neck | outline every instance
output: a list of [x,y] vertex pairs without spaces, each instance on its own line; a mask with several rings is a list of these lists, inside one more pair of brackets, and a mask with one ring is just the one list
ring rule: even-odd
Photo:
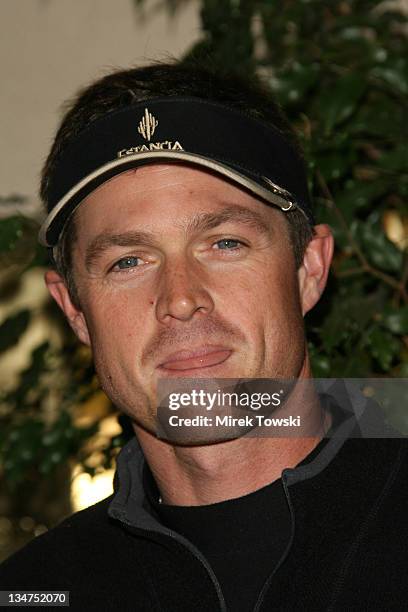
[[300,462],[314,449],[330,426],[330,414],[324,414],[311,385],[306,398],[304,385],[297,392],[298,386],[292,393],[289,401],[285,403],[280,417],[286,414],[299,415],[303,424],[301,432],[294,437],[272,437],[255,430],[241,437],[223,442],[196,446],[180,446],[169,444],[134,423],[134,429],[159,488],[163,502],[172,505],[206,505],[243,496],[263,487],[281,477],[282,469],[294,467]]

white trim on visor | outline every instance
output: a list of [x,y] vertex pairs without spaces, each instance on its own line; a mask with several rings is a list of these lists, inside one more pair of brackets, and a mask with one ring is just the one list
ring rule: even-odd
[[[268,177],[263,177],[269,188],[264,188],[244,175],[222,163],[194,153],[175,151],[165,151],[161,150],[130,154],[107,163],[93,171],[72,187],[54,207],[43,222],[38,235],[39,242],[43,245],[48,247],[55,246],[48,243],[46,237],[47,231],[56,217],[72,198],[90,182],[114,168],[134,161],[136,167],[138,162],[148,159],[186,161],[212,170],[247,188],[255,194],[265,199],[285,212],[297,208],[296,202],[289,192],[274,183]],[[299,208],[304,215],[303,210]]]

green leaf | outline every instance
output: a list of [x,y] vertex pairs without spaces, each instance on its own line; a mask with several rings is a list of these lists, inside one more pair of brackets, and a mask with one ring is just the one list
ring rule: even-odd
[[319,65],[315,63],[303,65],[298,62],[294,62],[291,68],[281,73],[270,81],[271,87],[279,99],[279,102],[284,105],[295,104],[303,99],[308,90],[316,83],[319,75]]
[[318,378],[322,378],[326,377],[330,375],[330,362],[329,358],[325,355],[321,354],[315,354],[311,360],[312,365],[312,369],[314,376]]
[[408,148],[406,142],[396,147],[391,151],[382,154],[378,161],[379,167],[392,171],[407,170],[408,168]]
[[377,144],[373,138],[378,137],[384,140],[389,143],[390,135],[392,135],[392,141],[397,140],[406,133],[406,120],[405,122],[406,109],[397,101],[389,96],[377,95],[373,96],[371,92],[371,98],[365,104],[361,105],[349,125],[350,132],[354,135],[365,135],[369,143]]
[[333,364],[331,376],[351,378],[365,377],[370,370],[371,361],[367,349],[357,347],[352,351],[347,351],[347,358],[341,353],[335,356],[332,361]]
[[408,63],[405,58],[400,58],[396,60],[393,57],[392,60],[385,65],[375,67],[372,71],[372,76],[382,80],[388,84],[393,89],[397,92],[407,95],[408,93]]
[[326,377],[330,375],[330,362],[329,357],[325,354],[319,351],[311,341],[308,344],[309,353],[313,375],[318,378],[319,377]]
[[0,325],[0,352],[4,352],[16,344],[27,328],[30,320],[30,310],[22,310],[16,314],[6,319],[2,325]]
[[20,216],[12,216],[0,220],[0,253],[4,253],[13,250],[23,234],[25,224],[24,222],[24,218]]
[[377,327],[372,327],[367,337],[367,341],[373,356],[385,372],[388,371],[394,358],[398,353],[400,349],[400,342],[389,332]]
[[359,224],[359,228],[365,253],[372,264],[385,271],[394,272],[398,272],[401,267],[403,258],[402,254],[386,236],[378,223],[373,224],[369,223]]
[[333,151],[327,151],[319,154],[316,159],[316,164],[326,181],[329,183],[334,180],[338,180],[346,174],[351,171],[353,158],[352,157],[352,151],[337,150]]
[[40,388],[39,382],[41,378],[41,374],[47,371],[46,357],[49,346],[49,342],[45,342],[33,349],[31,356],[31,361],[28,367],[21,372],[18,386],[12,395],[12,397],[7,397],[7,401],[14,401],[17,410],[22,411],[26,406],[26,395],[27,395]]
[[379,179],[367,182],[357,181],[354,179],[350,179],[342,190],[336,195],[335,200],[337,205],[341,210],[349,223],[355,216],[357,211],[373,208],[375,202],[387,192],[389,185],[387,181]]
[[0,269],[7,270],[11,266],[17,266],[20,272],[32,262],[38,248],[37,240],[38,224],[31,219],[25,217],[16,215],[2,219],[0,219]]
[[330,133],[334,127],[338,125],[351,116],[355,110],[359,100],[363,94],[366,88],[366,80],[364,75],[353,72],[339,78],[333,85],[326,84],[326,90],[321,93],[321,97],[319,103],[320,115],[322,119],[324,130],[326,134]]
[[380,320],[382,325],[390,331],[395,334],[399,335],[403,335],[408,334],[408,306],[404,306],[397,310],[390,308],[384,311],[382,315]]

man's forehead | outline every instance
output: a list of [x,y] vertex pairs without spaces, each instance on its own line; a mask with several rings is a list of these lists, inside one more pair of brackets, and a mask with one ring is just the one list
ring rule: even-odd
[[130,214],[133,220],[141,219],[146,226],[151,226],[150,219],[157,221],[157,214],[161,219],[164,212],[166,216],[163,222],[171,219],[171,223],[180,228],[190,231],[229,221],[238,221],[265,229],[273,219],[281,215],[280,211],[271,208],[259,198],[223,178],[208,171],[186,165],[176,164],[154,164],[127,171],[107,181],[92,192],[77,209],[77,221],[79,225],[88,225],[90,221],[97,226],[108,226],[111,221],[127,223]]

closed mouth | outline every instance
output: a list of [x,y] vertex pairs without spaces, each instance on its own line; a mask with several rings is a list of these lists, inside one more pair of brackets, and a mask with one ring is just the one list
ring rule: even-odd
[[208,346],[193,350],[183,350],[173,354],[166,358],[164,362],[159,365],[160,369],[168,371],[184,371],[212,367],[218,365],[226,361],[233,351],[225,347],[217,346]]

